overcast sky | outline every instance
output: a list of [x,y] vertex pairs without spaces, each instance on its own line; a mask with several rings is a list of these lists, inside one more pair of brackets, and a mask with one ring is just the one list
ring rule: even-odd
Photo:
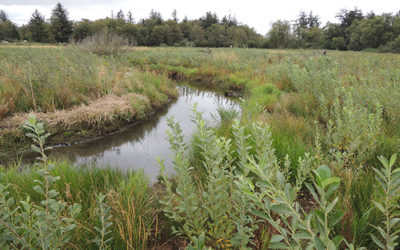
[[327,21],[336,22],[335,14],[342,8],[352,9],[356,7],[366,13],[372,10],[378,14],[391,12],[396,14],[400,9],[400,0],[331,0],[327,1],[319,0],[301,0],[297,1],[281,0],[247,0],[243,1],[225,0],[199,0],[195,1],[183,0],[74,0],[0,0],[0,8],[6,11],[12,21],[20,25],[28,22],[33,11],[37,9],[49,19],[52,10],[57,2],[61,2],[68,10],[70,19],[75,20],[86,18],[93,20],[110,16],[112,10],[116,13],[120,8],[125,12],[131,10],[136,21],[148,16],[151,9],[161,12],[163,18],[170,18],[173,9],[177,10],[178,18],[183,19],[185,15],[190,19],[198,18],[204,15],[208,11],[216,12],[219,17],[230,14],[234,15],[241,22],[255,28],[257,32],[264,34],[269,30],[271,22],[281,19],[292,20],[296,19],[300,11],[312,12],[320,16],[324,25]]

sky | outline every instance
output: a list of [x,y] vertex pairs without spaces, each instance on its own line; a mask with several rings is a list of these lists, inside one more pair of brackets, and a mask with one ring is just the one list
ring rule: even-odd
[[12,21],[20,25],[28,22],[33,11],[37,9],[48,18],[50,17],[52,8],[59,2],[68,10],[70,19],[75,20],[80,20],[84,18],[92,20],[111,16],[111,10],[116,14],[121,8],[125,13],[131,11],[136,21],[148,17],[152,8],[161,13],[164,19],[170,18],[173,10],[176,9],[178,18],[182,19],[186,16],[190,19],[198,18],[204,15],[208,11],[215,12],[221,18],[226,15],[230,14],[236,17],[239,21],[252,27],[259,33],[266,34],[274,21],[281,19],[292,21],[296,19],[300,11],[311,12],[320,17],[323,24],[328,21],[333,22],[337,22],[336,15],[342,8],[351,9],[356,7],[366,13],[372,10],[377,14],[386,13],[397,13],[400,9],[400,4],[399,0],[332,0],[328,1],[320,0],[303,0],[299,1],[279,0],[247,0],[243,1],[229,0],[200,0],[202,1],[177,0],[70,0],[0,0],[0,9],[5,10]]

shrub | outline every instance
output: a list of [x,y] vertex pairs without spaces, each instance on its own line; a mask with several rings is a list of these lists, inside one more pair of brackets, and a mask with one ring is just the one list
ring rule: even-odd
[[[174,153],[174,167],[177,174],[176,178],[172,181],[166,176],[162,162],[160,161],[163,180],[167,190],[167,194],[163,201],[165,215],[174,222],[172,229],[173,233],[187,238],[198,246],[202,241],[206,246],[228,248],[244,248],[252,243],[251,239],[255,228],[254,222],[249,215],[249,210],[251,206],[246,198],[239,192],[235,186],[236,177],[234,173],[237,169],[233,162],[231,141],[223,138],[217,138],[212,130],[208,130],[205,122],[198,113],[196,117],[198,146],[204,159],[201,170],[192,168],[186,145],[183,140],[182,131],[179,124],[169,121],[170,130],[169,137],[171,148]],[[205,176],[200,176],[198,172],[203,172]]]
[[34,180],[36,184],[33,189],[41,198],[40,203],[32,203],[28,195],[24,200],[15,200],[10,194],[9,190],[9,185],[0,184],[0,245],[5,246],[10,246],[14,248],[55,249],[65,247],[71,239],[71,233],[76,226],[76,218],[80,211],[81,207],[79,204],[68,204],[59,197],[59,193],[53,188],[54,184],[60,177],[51,175],[49,171],[55,166],[47,163],[47,158],[44,152],[44,146],[45,140],[48,136],[43,129],[43,123],[36,123],[36,119],[33,115],[26,123],[25,127],[28,131],[27,136],[33,139],[36,145],[32,145],[32,149],[42,155],[43,169],[37,172],[41,178]]
[[356,102],[351,93],[351,91],[347,91],[342,88],[336,90],[336,96],[333,103],[333,107],[329,111],[327,129],[324,142],[331,155],[330,159],[338,161],[338,166],[356,166],[363,163],[376,153],[375,151],[379,145],[379,138],[382,132],[382,110],[379,104],[371,108],[364,107]]
[[400,168],[395,168],[393,169],[397,156],[393,155],[389,162],[384,156],[378,157],[384,167],[381,169],[374,168],[377,184],[376,186],[378,197],[376,197],[382,201],[373,201],[376,207],[384,215],[384,219],[382,222],[383,226],[376,226],[377,230],[380,234],[370,234],[373,240],[380,249],[395,249],[398,244],[400,228],[400,216],[399,212],[400,206],[399,207],[400,195]]
[[75,45],[91,52],[100,55],[111,56],[120,56],[127,51],[130,44],[128,39],[122,36],[108,30],[109,29],[105,29],[100,32],[88,37],[84,39],[80,42]]
[[[256,210],[252,198],[244,195],[243,190],[238,189],[238,185],[246,178],[250,180],[261,180],[265,174],[275,179],[276,174],[285,179],[284,175],[280,171],[280,167],[274,153],[271,135],[268,127],[259,123],[253,124],[247,129],[235,121],[233,127],[234,138],[231,140],[216,136],[214,130],[209,129],[200,114],[196,113],[196,119],[197,129],[195,145],[201,156],[202,163],[196,169],[189,156],[189,150],[183,139],[182,131],[179,125],[170,120],[169,140],[174,154],[174,167],[177,174],[176,179],[170,180],[163,172],[164,167],[161,162],[163,182],[166,186],[168,195],[163,201],[165,215],[174,222],[173,232],[186,238],[195,244],[205,241],[204,246],[217,247],[224,247],[245,248],[253,245],[254,233],[257,228],[255,217],[251,216],[251,212]],[[303,171],[299,172],[296,186],[293,192],[298,192],[306,179],[303,175],[308,173],[307,169],[311,167],[307,161],[302,161]],[[288,173],[291,164],[287,161],[283,167],[284,172]],[[257,173],[251,171],[261,165],[265,168]]]

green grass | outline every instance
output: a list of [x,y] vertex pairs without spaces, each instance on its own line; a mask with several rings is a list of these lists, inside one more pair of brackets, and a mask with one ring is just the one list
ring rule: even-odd
[[[113,224],[111,228],[113,241],[109,244],[115,249],[129,248],[140,249],[146,249],[151,243],[155,244],[160,236],[160,225],[157,226],[159,213],[159,205],[156,198],[157,190],[150,187],[146,178],[142,172],[131,172],[125,173],[117,169],[107,168],[98,168],[94,166],[88,166],[76,167],[65,161],[56,161],[54,169],[50,172],[55,176],[60,176],[60,180],[56,183],[54,187],[60,194],[62,198],[70,204],[76,203],[81,204],[82,209],[77,221],[78,226],[74,231],[73,238],[71,243],[76,246],[87,246],[84,248],[91,248],[95,246],[93,240],[95,236],[94,226],[99,222],[95,212],[97,208],[96,199],[96,194],[102,193],[107,196],[107,202],[111,208],[112,220]],[[21,171],[17,166],[1,170],[2,177],[0,179],[0,183],[10,185],[10,191],[16,200],[24,200],[28,195],[34,203],[42,199],[33,189],[36,179],[43,180],[37,172],[41,167],[32,166],[28,169]]]

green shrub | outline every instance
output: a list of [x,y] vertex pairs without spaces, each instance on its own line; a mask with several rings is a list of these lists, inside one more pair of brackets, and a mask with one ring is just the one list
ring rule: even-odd
[[395,249],[399,244],[400,222],[399,204],[400,198],[400,168],[393,168],[397,157],[398,156],[394,155],[389,160],[382,156],[379,158],[384,168],[380,169],[373,168],[376,174],[378,201],[373,201],[377,209],[383,214],[384,218],[381,226],[376,225],[376,228],[379,234],[370,234],[373,240],[380,249]]
[[32,188],[41,198],[39,203],[32,203],[28,195],[24,200],[17,200],[8,192],[9,185],[0,184],[0,245],[14,248],[55,249],[66,247],[71,239],[71,234],[76,226],[76,218],[82,207],[78,204],[68,204],[59,197],[59,193],[54,189],[54,185],[61,177],[51,175],[50,172],[55,166],[47,163],[47,158],[44,152],[44,147],[45,141],[49,134],[45,134],[42,123],[37,123],[35,117],[32,115],[23,127],[28,130],[26,135],[32,139],[36,145],[32,145],[33,150],[41,154],[41,160],[43,165],[43,169],[38,171],[40,178],[33,181],[37,184]]
[[[195,244],[202,240],[206,246],[227,248],[231,247],[238,248],[244,248],[252,243],[253,232],[256,227],[248,212],[251,207],[246,198],[239,192],[235,186],[236,175],[234,174],[236,170],[231,155],[231,141],[223,138],[217,138],[212,130],[208,130],[205,122],[198,113],[196,117],[198,146],[201,150],[203,159],[202,170],[193,169],[190,162],[187,147],[183,140],[182,130],[179,125],[171,120],[169,122],[170,129],[169,136],[171,147],[174,153],[174,167],[177,175],[172,182],[164,173],[164,167],[161,161],[162,178],[167,190],[167,194],[163,201],[165,215],[174,222],[172,229],[175,234],[185,237]],[[204,178],[196,178],[199,172],[204,173]]]
[[362,164],[372,156],[370,155],[375,155],[375,151],[378,147],[379,138],[382,133],[382,108],[378,105],[371,108],[364,107],[356,102],[351,93],[341,89],[337,89],[332,109],[329,112],[329,120],[327,126],[327,131],[324,142],[332,157],[331,159],[338,162],[338,166],[356,166]]

